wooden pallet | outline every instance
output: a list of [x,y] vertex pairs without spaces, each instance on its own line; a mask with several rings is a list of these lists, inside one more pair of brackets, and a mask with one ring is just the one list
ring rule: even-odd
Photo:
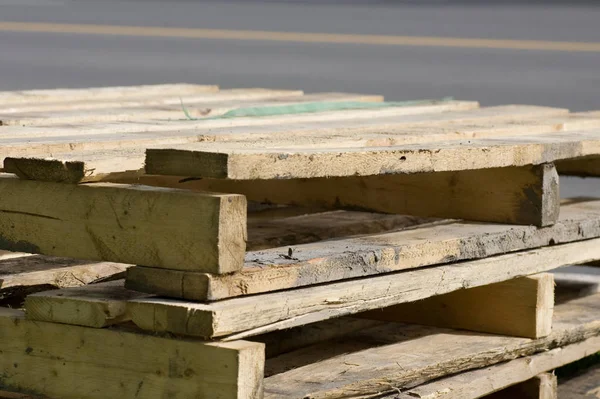
[[[171,397],[268,398],[341,398],[349,394],[397,397],[417,397],[440,387],[450,387],[454,392],[447,398],[465,398],[464,393],[470,383],[473,399],[531,378],[600,350],[600,297],[581,286],[580,295],[573,295],[573,285],[566,284],[571,299],[552,306],[552,292],[543,287],[554,287],[551,274],[483,287],[495,290],[495,314],[488,311],[488,318],[476,330],[494,329],[495,315],[504,314],[514,319],[506,322],[544,324],[553,314],[538,310],[546,306],[554,311],[552,330],[545,330],[539,338],[520,338],[513,336],[475,333],[439,327],[374,320],[371,314],[362,314],[360,318],[344,318],[308,325],[285,331],[250,337],[246,341],[204,342],[191,338],[149,335],[126,324],[115,324],[107,328],[92,328],[37,320],[39,310],[53,302],[55,311],[71,309],[70,316],[87,312],[91,303],[101,304],[103,296],[78,302],[69,288],[30,296],[33,300],[26,305],[27,318],[17,311],[4,310],[0,316],[2,388],[46,395],[53,398],[162,397],[167,394]],[[494,298],[490,292],[462,291],[471,301],[448,297],[445,307],[474,313],[478,307],[490,307],[473,298]],[[416,303],[418,310],[439,304]],[[445,321],[429,321],[433,325],[445,325]],[[79,291],[95,292],[93,285]],[[31,378],[29,370],[36,370],[36,378]],[[563,285],[558,278],[557,293]],[[534,286],[522,283],[527,281],[535,281]],[[406,317],[399,312],[397,321]]]
[[[0,368],[3,372],[2,387],[60,398],[144,397],[269,398],[292,397],[327,398],[413,395],[404,390],[445,381],[444,377],[525,356],[542,356],[558,348],[574,355],[559,357],[491,389],[479,388],[480,396],[535,377],[582,353],[579,348],[597,348],[600,331],[597,285],[557,274],[562,291],[553,315],[552,269],[600,260],[600,199],[581,198],[559,201],[559,173],[596,176],[600,148],[600,117],[594,113],[571,114],[565,109],[529,106],[479,107],[478,103],[448,100],[383,103],[381,97],[339,93],[305,95],[301,92],[254,89],[219,90],[212,86],[174,85],[155,87],[0,93],[0,140],[5,175],[0,176],[0,249],[41,255],[7,259],[6,290],[22,286],[11,304],[25,303],[26,312],[1,309]],[[81,283],[51,283],[61,272],[78,268]],[[541,377],[524,385],[542,387]],[[40,265],[38,274],[29,270],[31,263]],[[81,286],[96,279],[114,281]],[[65,289],[33,293],[51,286]],[[469,329],[479,334],[460,332],[449,328]],[[32,380],[30,370],[40,370],[38,378]],[[25,268],[28,275],[10,274]]]

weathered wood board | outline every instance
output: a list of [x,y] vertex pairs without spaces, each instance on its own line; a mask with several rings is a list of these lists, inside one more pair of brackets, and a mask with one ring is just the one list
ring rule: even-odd
[[559,398],[562,399],[591,399],[598,398],[600,391],[600,366],[596,365],[591,367],[580,374],[559,384],[558,388]]
[[459,140],[398,146],[359,148],[328,147],[315,149],[305,146],[284,148],[248,149],[241,145],[207,151],[205,146],[199,145],[200,150],[196,151],[193,143],[180,148],[170,149],[147,149],[146,154],[146,173],[211,178],[225,178],[237,180],[362,176],[385,174],[454,171],[539,164],[592,155],[600,154],[600,130],[589,130],[580,132],[558,133],[543,136],[535,135],[512,136],[499,139],[483,139]]
[[[298,245],[290,243],[284,244],[290,246],[259,250],[252,250],[246,254],[244,267],[238,272],[220,276],[204,273],[184,272],[155,268],[133,267],[128,270],[127,285],[132,289],[172,297],[197,301],[214,300],[299,287],[457,261],[487,257],[510,252],[600,237],[600,200],[567,200],[562,206],[559,221],[553,226],[539,229],[532,226],[520,226],[441,221],[434,225],[418,226],[377,234]],[[256,233],[249,229],[249,242],[255,242]],[[327,222],[335,226],[333,212]],[[289,232],[285,229],[280,235],[289,236]]]
[[246,239],[246,200],[240,195],[201,193],[181,190],[111,184],[75,185],[22,180],[5,175],[0,177],[0,249],[50,255],[179,269],[202,270],[213,273],[226,273],[242,268]]
[[493,394],[484,396],[487,399],[512,399],[516,398],[529,399],[558,399],[557,384],[557,377],[551,373],[542,373],[533,378],[528,380],[504,389]]
[[[541,372],[547,372],[579,360],[600,350],[600,337],[594,336],[583,341],[518,359],[488,367],[474,370],[447,377],[405,390],[400,394],[392,394],[381,399],[437,399],[441,397],[445,399],[474,399],[482,397],[490,391],[508,387],[513,384],[521,382]],[[584,396],[569,396],[566,392],[571,393],[563,384],[558,384],[559,399],[588,399]],[[591,391],[598,386],[597,379],[590,381]],[[575,382],[577,389],[582,388],[579,382]]]
[[123,289],[123,280],[119,280],[82,287],[76,287],[35,293],[27,296],[24,306],[26,310],[27,319],[33,320],[54,322],[99,328],[131,320],[127,312],[127,301],[131,299],[142,298],[149,295]]
[[[266,365],[265,398],[294,398],[315,399],[349,397],[365,397],[388,394],[392,398],[400,393],[399,389],[408,388],[440,377],[496,364],[523,356],[542,356],[530,364],[524,359],[523,368],[512,369],[515,374],[512,383],[526,380],[540,373],[582,357],[592,348],[600,349],[600,298],[596,295],[579,299],[557,306],[555,310],[555,323],[553,331],[548,337],[534,340],[522,338],[470,333],[422,326],[394,323],[361,331],[336,340],[329,341],[282,355],[268,360]],[[551,351],[555,348],[566,348],[572,344],[579,346],[570,350]],[[481,388],[474,386],[473,391]]]
[[123,99],[141,97],[145,96],[186,95],[198,93],[215,92],[219,91],[218,86],[202,85],[180,83],[178,84],[165,84],[134,86],[107,87],[72,89],[56,89],[13,91],[8,91],[0,92],[0,104],[13,106],[19,104],[35,104],[52,102],[67,101],[73,102],[89,100],[108,100]]
[[37,394],[64,399],[145,398],[186,398],[260,399],[262,395],[264,344],[241,341],[223,343],[207,343],[195,340],[170,339],[113,329],[96,329],[53,323],[26,320],[22,312],[8,309],[0,309],[0,369],[2,373],[0,388]]
[[460,290],[414,302],[402,304],[358,314],[358,316],[370,319],[388,321],[420,324],[529,338],[540,338],[549,335],[552,329],[552,320],[554,304],[554,282],[553,275],[549,273],[542,273],[536,275],[518,278],[484,286]]
[[158,332],[164,332],[208,338],[228,336],[226,339],[237,339],[270,331],[288,328],[309,323],[413,301],[470,287],[475,287],[503,281],[515,277],[534,274],[574,263],[583,263],[600,256],[600,239],[589,240],[455,264],[389,274],[310,287],[219,301],[211,303],[200,303],[174,299],[150,298],[129,301],[129,312],[134,323],[143,329]]

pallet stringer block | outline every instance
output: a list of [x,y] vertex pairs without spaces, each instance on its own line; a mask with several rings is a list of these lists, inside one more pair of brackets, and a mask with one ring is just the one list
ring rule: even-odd
[[246,244],[246,200],[242,195],[205,193],[155,187],[102,183],[90,185],[78,185],[22,180],[10,175],[1,175],[0,183],[0,249],[56,256],[144,265],[174,269],[203,271],[218,274],[240,270],[243,264]]
[[152,398],[185,398],[262,399],[264,358],[264,344],[244,341],[210,343],[196,340],[173,339],[115,329],[95,329],[62,324],[25,320],[23,312],[4,308],[0,312],[0,368],[2,375],[0,389],[44,395],[61,399]]
[[554,302],[554,282],[553,275],[549,273],[542,273],[537,275],[512,279],[502,282],[453,292],[427,298],[418,302],[406,303],[357,315],[369,319],[431,325],[439,327],[462,329],[488,333],[508,335],[529,338],[542,338],[551,333]]
[[[386,213],[445,218],[542,226],[552,225],[557,221],[559,213],[559,185],[557,172],[552,163],[534,166],[495,168],[445,172],[428,172],[409,174],[394,174],[321,178],[256,180],[202,179],[195,180],[183,179],[185,183],[177,184],[182,179],[172,178],[172,187],[184,187],[189,189],[243,194],[250,200],[269,203],[304,206],[313,206],[334,209],[356,209]],[[170,181],[165,176],[146,176],[142,180],[145,184],[161,186]]]

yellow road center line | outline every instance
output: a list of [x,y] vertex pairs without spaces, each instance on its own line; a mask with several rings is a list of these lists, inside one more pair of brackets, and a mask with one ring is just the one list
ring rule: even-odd
[[70,33],[100,35],[134,36],[149,37],[166,37],[212,39],[248,40],[286,42],[313,43],[366,44],[389,46],[455,47],[460,48],[535,50],[579,52],[600,52],[600,42],[577,42],[555,41],[487,39],[442,37],[402,36],[313,33],[211,29],[209,29],[103,25],[83,24],[28,23],[16,22],[0,22],[0,31],[51,33]]

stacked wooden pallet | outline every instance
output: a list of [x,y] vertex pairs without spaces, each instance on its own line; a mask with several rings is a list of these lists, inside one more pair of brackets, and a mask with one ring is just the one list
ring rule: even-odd
[[[593,283],[558,274],[556,279],[573,295],[554,306],[552,268],[600,260],[600,200],[583,198],[560,201],[558,174],[597,175],[600,156],[600,115],[594,112],[574,114],[564,109],[529,106],[480,107],[474,102],[443,100],[384,103],[380,97],[337,93],[305,95],[301,92],[258,89],[220,90],[213,86],[167,85],[145,87],[0,93],[0,138],[5,175],[0,177],[0,249],[42,255],[7,259],[6,280],[26,294],[51,286],[63,289],[30,294],[25,300],[25,311],[2,309],[0,316],[2,388],[58,398],[197,398],[370,398],[439,397],[475,398],[530,379],[521,389],[555,392],[548,371],[600,350],[600,304]],[[58,271],[79,270],[70,283],[57,282]],[[33,278],[28,265],[38,265]],[[476,380],[478,389],[465,388]]]

